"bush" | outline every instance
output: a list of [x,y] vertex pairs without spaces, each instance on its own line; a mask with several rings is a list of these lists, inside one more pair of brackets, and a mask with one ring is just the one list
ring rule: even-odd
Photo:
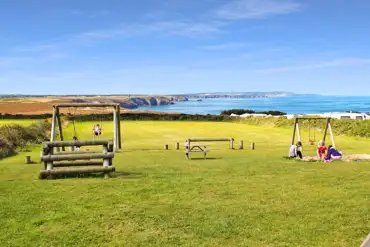
[[232,114],[242,115],[243,114],[265,114],[275,116],[281,116],[286,115],[286,113],[279,111],[264,111],[258,112],[248,109],[233,109],[229,110],[226,110],[222,111],[220,115],[225,115],[229,116]]
[[1,139],[0,140],[0,159],[1,159],[10,155],[14,154],[15,152],[15,150],[11,148],[7,142],[5,140]]
[[46,140],[49,133],[50,133],[51,125],[47,121],[36,123],[31,125],[27,127],[17,124],[12,124],[0,126],[0,159],[8,155],[15,153],[15,150],[25,148],[29,144],[38,144]]
[[[334,135],[338,136],[342,135],[349,136],[361,137],[370,138],[370,120],[359,121],[348,119],[331,119],[331,124]],[[254,117],[248,117],[246,118],[236,118],[232,121],[236,122],[249,124],[262,126],[264,125],[287,128],[293,128],[295,119],[288,119],[285,117],[272,118]],[[299,122],[301,131],[308,131],[309,127],[313,131],[319,132],[323,133],[326,123],[326,120],[316,120],[316,123],[312,122],[315,120],[303,120]]]

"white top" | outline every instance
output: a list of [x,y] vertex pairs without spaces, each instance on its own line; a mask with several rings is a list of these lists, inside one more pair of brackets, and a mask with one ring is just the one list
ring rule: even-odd
[[101,127],[96,127],[98,126],[94,127],[93,131],[94,129],[94,132],[100,132],[102,130]]
[[291,145],[290,149],[289,150],[289,157],[295,157],[296,156],[297,146],[295,145]]

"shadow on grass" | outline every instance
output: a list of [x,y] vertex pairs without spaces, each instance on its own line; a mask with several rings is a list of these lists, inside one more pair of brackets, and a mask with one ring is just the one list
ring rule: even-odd
[[177,149],[170,149],[166,150],[163,148],[159,149],[161,148],[149,148],[145,149],[129,149],[131,150],[127,149],[118,153],[133,152],[151,151],[174,151]]
[[[105,177],[104,173],[92,173],[88,174],[82,173],[77,173],[73,174],[55,174],[51,176],[42,179],[50,180],[59,179],[67,179],[86,178],[96,178],[105,179]],[[122,178],[120,177],[131,179],[142,177],[143,174],[141,173],[127,172],[121,172],[118,171],[110,173],[109,178]]]
[[202,158],[198,157],[200,158],[195,157],[197,158],[191,158],[188,160],[206,160],[204,161],[209,160],[219,160],[223,158],[215,158],[211,157],[209,158],[207,157],[206,159]]
[[301,162],[316,163],[323,163],[323,161],[321,160],[307,160],[291,157],[287,156],[283,156],[282,159],[287,160],[291,160],[295,162]]
[[122,177],[131,179],[132,178],[138,178],[143,176],[143,174],[142,173],[128,172],[123,172],[115,171],[117,172],[113,173],[112,177],[115,178]]

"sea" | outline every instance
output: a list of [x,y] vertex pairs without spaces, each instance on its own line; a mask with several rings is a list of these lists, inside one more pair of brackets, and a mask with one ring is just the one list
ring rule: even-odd
[[234,109],[250,109],[256,111],[261,111],[276,110],[284,112],[288,114],[311,114],[333,112],[343,112],[347,111],[366,112],[370,112],[370,96],[330,96],[308,95],[301,95],[297,96],[272,97],[266,98],[252,98],[244,99],[238,98],[222,98],[202,99],[202,101],[197,101],[197,99],[189,99],[189,101],[183,102],[177,102],[173,105],[153,106],[144,106],[137,109],[140,110],[145,110],[159,112],[174,112],[190,114],[220,114],[223,110]]

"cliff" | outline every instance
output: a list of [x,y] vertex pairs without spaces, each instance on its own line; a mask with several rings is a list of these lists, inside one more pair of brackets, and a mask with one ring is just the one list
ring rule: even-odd
[[72,100],[72,102],[81,103],[115,103],[120,104],[121,107],[127,109],[135,109],[141,106],[150,106],[167,105],[174,104],[174,102],[185,101],[189,100],[188,99],[188,98],[184,96],[145,96],[141,97],[127,97],[123,98],[119,97],[106,97],[94,98],[90,99],[86,98],[80,99],[82,98],[76,98]]

